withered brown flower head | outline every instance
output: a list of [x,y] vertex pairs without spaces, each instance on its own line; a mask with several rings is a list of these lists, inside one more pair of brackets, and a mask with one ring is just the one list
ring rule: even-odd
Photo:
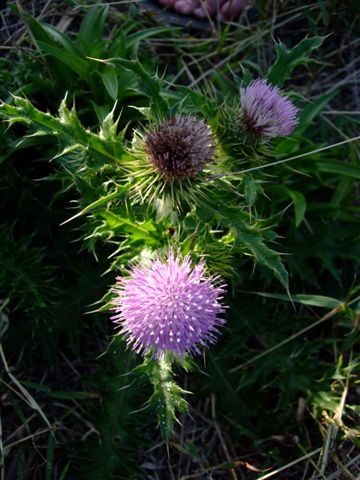
[[148,132],[145,136],[144,149],[150,161],[157,171],[163,175],[167,180],[178,179],[183,179],[191,177],[202,171],[205,165],[213,160],[215,149],[212,135],[209,127],[206,122],[191,115],[175,115],[175,116],[162,122],[152,131]]

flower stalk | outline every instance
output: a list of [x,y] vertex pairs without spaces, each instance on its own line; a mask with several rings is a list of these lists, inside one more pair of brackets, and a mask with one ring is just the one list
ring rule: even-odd
[[161,434],[165,442],[168,442],[173,431],[173,427],[177,412],[183,413],[187,411],[188,405],[187,401],[183,398],[183,394],[188,393],[178,386],[174,380],[174,375],[172,367],[172,358],[170,353],[163,353],[156,359],[151,358],[151,356],[147,356],[144,361],[144,369],[147,373],[154,389],[153,393],[149,401],[150,405],[154,406],[156,412]]

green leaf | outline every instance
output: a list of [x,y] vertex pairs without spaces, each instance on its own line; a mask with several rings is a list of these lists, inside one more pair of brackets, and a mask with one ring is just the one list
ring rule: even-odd
[[324,25],[328,26],[329,22],[329,18],[330,16],[329,11],[325,4],[323,0],[318,0],[319,8],[320,6],[321,15]]
[[69,222],[80,216],[81,216],[111,201],[120,196],[127,191],[130,185],[131,184],[127,184],[123,186],[121,186],[117,185],[115,191],[108,194],[99,198],[95,201],[88,205],[74,216],[62,223],[64,224]]
[[319,295],[301,294],[293,294],[289,297],[288,295],[282,294],[262,292],[253,292],[258,295],[269,298],[272,298],[284,301],[291,302],[300,303],[304,305],[320,307],[331,309],[337,308],[342,306],[344,304],[341,301],[333,298]]
[[286,188],[285,189],[287,193],[293,201],[294,202],[295,214],[295,224],[297,228],[301,223],[304,217],[306,209],[306,200],[303,194],[300,192]]
[[338,410],[340,402],[339,398],[333,394],[325,391],[317,391],[319,392],[314,392],[311,396],[311,403],[322,410],[326,409],[333,413],[334,413]]
[[102,218],[106,221],[106,227],[114,234],[118,234],[121,232],[125,232],[131,235],[132,241],[141,240],[151,243],[151,244],[158,243],[156,236],[157,230],[154,224],[149,220],[139,223],[134,222],[130,218],[122,217],[110,211],[100,211],[94,213]]
[[312,172],[316,171],[324,173],[330,173],[342,176],[350,177],[355,179],[360,180],[360,166],[359,166],[341,161],[323,158],[310,158],[306,159],[310,162],[311,160],[311,170]]
[[310,61],[310,56],[314,50],[320,47],[326,37],[315,36],[317,37],[306,38],[301,41],[289,51],[281,42],[274,45],[277,56],[277,59],[267,74],[267,78],[271,84],[281,86],[287,78],[288,79],[294,68],[299,65]]
[[105,72],[100,73],[101,78],[106,89],[110,97],[114,100],[116,100],[118,96],[118,91],[119,87],[118,82],[118,78],[116,73],[114,69],[110,68],[107,68]]
[[17,471],[17,475],[16,480],[25,480],[25,470],[26,472],[25,457],[24,452],[25,451],[21,450],[17,452],[16,459]]
[[236,238],[237,245],[244,245],[250,252],[257,263],[270,269],[286,289],[288,289],[288,275],[279,253],[269,248],[264,242],[264,235],[257,225],[251,225],[247,223],[248,219],[247,215],[238,207],[233,206],[217,205],[208,199],[203,211],[199,212],[199,216],[203,218],[203,221],[207,221],[211,218],[218,220],[220,225],[226,228],[231,228]]
[[154,27],[140,30],[134,33],[127,36],[126,42],[126,46],[127,54],[137,55],[136,54],[141,41],[148,38],[158,35],[158,34],[170,32],[180,30],[172,26],[164,26],[162,27]]
[[93,50],[97,43],[103,40],[106,17],[107,17],[109,6],[103,6],[102,8],[94,7],[90,9],[84,18],[82,22],[78,33],[77,40],[79,46],[82,50],[87,56],[91,56],[94,54]]
[[46,392],[47,393],[51,392],[51,388],[44,385],[35,383],[30,381],[20,381],[21,384],[34,389],[38,391]]
[[297,133],[301,133],[310,126],[313,120],[324,108],[337,94],[339,92],[336,90],[329,93],[324,94],[319,96],[314,99],[307,105],[301,111],[299,115],[299,125],[296,129]]
[[99,123],[102,123],[106,117],[109,113],[109,110],[110,108],[108,104],[103,105],[99,105],[90,100],[96,114]]
[[253,206],[259,193],[263,193],[263,189],[260,181],[255,179],[250,175],[246,175],[243,180],[244,184],[244,191],[247,205],[249,206]]
[[[33,39],[40,51],[42,51],[41,44],[46,44],[57,48],[57,44],[53,36],[49,34],[46,27],[41,23],[35,19],[27,12],[20,7],[19,8],[20,12],[30,31]],[[53,59],[48,59],[47,64],[53,74],[55,78],[64,78],[65,72],[61,65],[59,65],[59,62]]]
[[[94,398],[94,394],[90,392],[67,391],[66,391],[53,391],[49,393],[50,397],[58,399],[76,399],[80,400],[85,399]],[[97,398],[97,394],[95,394],[96,399]]]
[[[52,25],[41,23],[41,27],[47,32],[54,41],[64,48],[67,52],[76,56],[80,55],[79,54],[79,53],[75,47],[66,35]],[[46,42],[44,43],[48,43],[50,42]]]
[[[0,341],[7,330],[9,325],[9,320],[7,315],[0,310]],[[3,303],[2,307],[4,305]]]
[[162,91],[162,83],[157,75],[151,75],[147,72],[139,61],[131,60],[127,60],[119,58],[114,59],[111,59],[111,63],[120,65],[124,68],[133,72],[142,80],[140,88],[141,88],[144,94],[148,96],[154,115],[160,118],[168,114],[169,108],[167,101],[163,98]]
[[53,476],[54,453],[54,448],[55,438],[52,432],[50,432],[48,440],[47,456],[46,463],[46,480],[52,480]]
[[223,93],[225,97],[231,96],[233,97],[238,95],[238,91],[239,87],[233,82],[223,73],[219,71],[215,70],[212,76],[214,84],[216,84],[220,89]]
[[42,41],[38,41],[37,43],[39,47],[44,52],[49,54],[67,66],[71,70],[81,77],[85,82],[89,84],[90,88],[94,86],[92,78],[89,74],[89,70],[87,61],[86,61],[78,55],[66,52],[62,49]]
[[59,480],[66,480],[67,477],[66,476],[69,468],[71,464],[70,460],[65,467],[63,471],[59,477]]
[[127,40],[125,36],[125,32],[122,27],[122,29],[119,29],[117,33],[115,33],[111,40],[108,50],[108,56],[111,58],[115,57],[119,57],[121,58],[126,57],[126,44]]
[[139,83],[137,76],[133,72],[122,70],[117,69],[116,74],[117,72],[117,77],[119,88],[118,95],[117,99],[120,100],[129,96],[135,97],[136,96],[141,96],[141,92],[138,91],[138,87]]
[[[337,185],[336,190],[333,195],[330,203],[331,207],[335,208],[339,208],[344,200],[348,199],[354,187],[354,179],[350,177],[346,176],[341,176]],[[356,145],[350,145],[349,149],[351,164],[356,165],[358,162],[358,154],[357,150]],[[352,218],[355,220],[355,217]]]

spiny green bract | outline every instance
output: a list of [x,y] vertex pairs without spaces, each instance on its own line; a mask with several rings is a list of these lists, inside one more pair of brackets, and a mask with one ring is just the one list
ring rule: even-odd
[[124,166],[128,171],[130,177],[133,181],[132,192],[133,201],[143,204],[152,204],[158,200],[171,203],[173,209],[177,212],[181,212],[198,203],[200,197],[206,202],[206,196],[207,186],[214,183],[216,170],[212,170],[213,165],[210,163],[204,167],[203,171],[198,172],[196,175],[183,178],[178,178],[175,176],[168,178],[152,164],[149,155],[145,150],[145,140],[147,133],[140,131],[135,131],[133,137],[132,146],[128,151],[130,156],[124,160]]

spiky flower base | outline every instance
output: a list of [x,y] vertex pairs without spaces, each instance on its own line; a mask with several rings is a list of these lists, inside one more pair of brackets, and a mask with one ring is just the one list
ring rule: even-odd
[[220,107],[218,111],[216,132],[218,137],[219,143],[224,151],[228,154],[236,157],[241,160],[254,159],[258,157],[257,151],[262,142],[258,136],[254,136],[251,131],[249,131],[243,120],[243,114],[240,103],[234,103],[231,105],[225,103]]
[[168,198],[177,210],[181,209],[183,204],[194,205],[202,194],[202,189],[206,180],[207,174],[205,169],[214,161],[215,153],[214,139],[211,131],[206,122],[191,115],[176,115],[151,126],[146,132],[135,132],[132,148],[129,152],[130,160],[123,165],[129,171],[129,175],[133,181],[134,200],[142,203],[151,202],[160,198]]

